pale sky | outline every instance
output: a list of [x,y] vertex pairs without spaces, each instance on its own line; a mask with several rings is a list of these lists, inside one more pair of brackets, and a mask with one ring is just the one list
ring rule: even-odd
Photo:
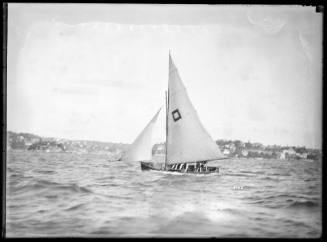
[[[168,83],[168,52],[170,51],[192,102],[203,124],[213,139],[237,139],[265,144],[294,145],[304,145],[308,147],[321,148],[322,126],[322,13],[316,13],[314,7],[291,6],[200,5],[69,4],[20,4],[8,3],[8,67],[7,90],[7,129],[16,132],[28,132],[43,136],[116,142],[131,143],[147,124],[159,108],[165,105],[165,93]],[[164,141],[164,107],[157,125],[154,141]]]

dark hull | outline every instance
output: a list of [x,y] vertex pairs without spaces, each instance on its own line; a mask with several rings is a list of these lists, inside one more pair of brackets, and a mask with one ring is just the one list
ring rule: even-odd
[[161,168],[157,168],[153,167],[153,163],[149,162],[141,162],[141,170],[161,170]]
[[151,162],[141,162],[141,170],[143,171],[147,171],[152,170],[159,171],[174,172],[179,173],[196,174],[204,174],[219,173],[219,167],[209,166],[207,166],[207,170],[203,171],[186,171],[182,169],[183,170],[175,170],[169,169],[165,170],[163,166],[157,166],[157,167]]

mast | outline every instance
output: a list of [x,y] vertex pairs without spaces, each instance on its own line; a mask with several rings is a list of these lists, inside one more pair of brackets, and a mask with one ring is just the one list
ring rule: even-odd
[[168,155],[167,149],[168,145],[167,145],[168,129],[168,96],[167,91],[165,91],[166,101],[165,99],[166,103],[166,134],[165,149],[165,171],[167,168],[167,153]]
[[[168,154],[168,142],[167,144],[168,138],[168,118],[169,106],[168,108],[169,102],[168,100],[169,96],[169,88],[168,86],[167,91],[165,91],[166,101],[166,134],[165,151],[165,170],[167,170]],[[169,59],[170,57],[170,48],[169,50]],[[168,81],[169,83],[169,80]]]

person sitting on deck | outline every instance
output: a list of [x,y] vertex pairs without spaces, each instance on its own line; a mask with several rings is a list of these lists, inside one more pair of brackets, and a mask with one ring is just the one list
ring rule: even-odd
[[187,162],[185,165],[185,172],[189,171],[188,170],[188,168],[189,164]]
[[195,171],[198,172],[199,172],[199,163],[197,162],[195,166]]
[[202,162],[201,166],[203,173],[205,170],[205,166]]
[[199,168],[199,172],[202,172],[202,164],[200,162]]

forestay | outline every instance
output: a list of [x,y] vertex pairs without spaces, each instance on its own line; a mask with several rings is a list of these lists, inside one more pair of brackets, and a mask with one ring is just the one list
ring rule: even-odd
[[131,145],[128,150],[122,158],[123,161],[147,161],[152,159],[152,135],[153,127],[154,127],[161,108],[159,110],[148,124],[135,140]]
[[207,132],[200,121],[196,111],[191,102],[177,70],[170,55],[169,56],[169,76],[168,91],[169,95],[168,114],[167,160],[169,164],[201,161],[218,159],[223,157],[217,145]]

